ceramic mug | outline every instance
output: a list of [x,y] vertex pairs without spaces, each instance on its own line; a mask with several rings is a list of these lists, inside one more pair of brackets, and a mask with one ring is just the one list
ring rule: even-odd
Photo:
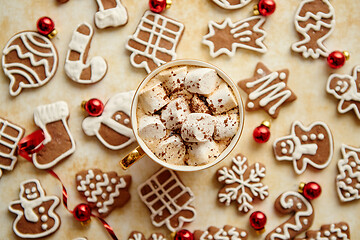
[[[133,97],[131,108],[131,119],[133,132],[139,146],[122,159],[120,163],[123,169],[127,169],[131,165],[146,154],[150,158],[157,163],[167,168],[177,171],[196,171],[208,168],[220,162],[232,151],[239,139],[243,129],[244,121],[244,106],[240,95],[236,85],[221,69],[208,63],[196,60],[176,60],[167,63],[159,67],[150,73],[139,85]],[[214,69],[217,73],[228,85],[232,89],[238,105],[240,121],[239,119],[239,128],[237,132],[223,152],[214,160],[204,165],[192,166],[170,164],[158,158],[147,146],[143,140],[139,135],[138,130],[137,111],[139,95],[146,84],[155,76],[162,71],[169,68],[183,65],[210,68]]]

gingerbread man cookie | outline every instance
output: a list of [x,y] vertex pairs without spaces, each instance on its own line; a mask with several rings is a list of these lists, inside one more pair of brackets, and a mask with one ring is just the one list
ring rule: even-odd
[[245,6],[252,1],[250,0],[214,0],[212,1],[220,7],[225,9],[229,9],[234,10],[232,9],[237,9],[241,8]]
[[279,161],[292,161],[293,163],[294,169],[297,174],[301,174],[305,171],[308,164],[317,169],[325,169],[329,164],[333,155],[333,140],[331,132],[328,126],[322,122],[314,122],[307,128],[298,121],[295,121],[292,125],[290,135],[279,138],[274,142],[273,147],[275,158]]
[[39,238],[47,236],[55,232],[59,227],[61,222],[59,217],[54,210],[59,205],[60,201],[58,197],[54,196],[46,196],[42,187],[37,179],[30,179],[21,183],[20,188],[19,200],[12,201],[9,206],[9,211],[18,215],[17,216],[13,224],[13,230],[16,235],[22,238]]
[[294,240],[350,240],[350,229],[348,224],[344,222],[339,222],[339,223],[323,225],[321,226],[320,230],[310,230],[306,232],[306,237],[304,238],[297,238]]
[[245,240],[249,237],[247,231],[239,228],[228,225],[225,225],[222,229],[212,226],[207,229],[207,231],[195,230],[194,233],[194,240]]
[[80,194],[85,197],[90,207],[96,210],[96,215],[102,218],[107,216],[117,207],[121,207],[127,203],[130,199],[130,195],[128,189],[131,183],[131,175],[118,176],[116,172],[109,172],[105,173],[98,169],[90,169],[88,170],[81,171],[76,174],[76,179],[77,189]]
[[147,239],[146,239],[144,234],[140,232],[136,231],[132,231],[134,232],[131,232],[128,238],[128,240],[166,240],[165,236],[163,234],[159,233],[155,233],[151,234],[149,238]]

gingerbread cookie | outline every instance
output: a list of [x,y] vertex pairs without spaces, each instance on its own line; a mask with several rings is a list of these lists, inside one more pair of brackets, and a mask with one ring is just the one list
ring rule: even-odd
[[93,28],[87,23],[85,22],[77,26],[77,27],[73,33],[72,37],[67,54],[64,67],[66,75],[75,82],[83,84],[90,84],[95,83],[103,79],[107,71],[107,64],[103,57],[98,56],[94,57],[87,63],[87,59],[89,50],[93,35]]
[[326,89],[327,92],[331,94],[336,98],[340,100],[338,107],[338,111],[341,113],[345,113],[349,111],[354,110],[356,115],[360,120],[360,64],[354,67],[352,76],[348,75],[333,74],[329,77]]
[[231,168],[225,167],[222,168],[217,171],[217,179],[220,183],[224,185],[220,190],[218,194],[218,201],[228,206],[229,206],[232,201],[236,201],[238,206],[238,211],[246,213],[254,207],[251,204],[255,198],[263,200],[268,196],[268,186],[264,185],[260,182],[263,177],[265,177],[265,166],[260,163],[256,163],[248,167],[247,158],[241,154],[239,154],[232,159],[232,164]]
[[58,197],[54,196],[46,196],[44,191],[38,179],[30,179],[21,183],[20,188],[19,200],[12,201],[9,206],[9,211],[18,215],[13,223],[13,231],[18,237],[25,238],[39,238],[47,236],[55,232],[59,227],[61,222],[59,217],[54,210],[59,205],[60,201]]
[[17,96],[21,92],[23,88],[37,88],[47,83],[55,75],[58,65],[58,54],[55,47],[48,38],[36,32],[30,31],[25,31],[16,34],[10,39],[3,50],[2,65],[5,74],[10,80],[9,92],[11,96]]
[[241,8],[245,6],[252,1],[250,0],[214,0],[212,1],[220,7],[225,9],[229,9],[234,10],[232,9],[237,9]]
[[339,197],[342,202],[346,202],[355,200],[360,199],[360,148],[356,148],[342,144],[341,151],[343,158],[339,160],[337,165],[339,173],[336,179],[337,192]]
[[174,232],[182,228],[185,222],[192,222],[196,216],[195,208],[189,204],[195,199],[192,191],[187,187],[185,187],[178,177],[175,172],[165,168],[162,168],[146,181],[138,187],[138,192],[141,199],[144,202],[151,212],[151,218],[154,226],[159,227],[165,224],[170,231]]
[[116,172],[107,172],[105,173],[98,169],[90,169],[88,170],[81,171],[76,174],[76,179],[77,189],[80,194],[85,198],[89,205],[92,209],[96,210],[96,215],[102,218],[107,216],[117,207],[121,207],[127,203],[130,198],[130,194],[128,190],[131,183],[131,175],[118,176]]
[[207,231],[195,230],[194,233],[194,240],[245,240],[249,237],[247,231],[239,228],[228,225],[225,225],[222,229],[212,226],[207,229]]
[[297,238],[294,240],[350,240],[350,229],[348,224],[344,222],[339,222],[339,223],[323,225],[321,226],[320,230],[314,231],[316,230],[310,230],[306,232],[306,237],[304,238]]
[[0,117],[0,178],[2,175],[2,170],[6,170],[10,171],[14,168],[17,161],[17,146],[19,142],[22,138],[25,132],[23,128],[4,119]]
[[109,27],[116,27],[124,25],[128,22],[128,16],[127,11],[125,7],[121,2],[120,0],[96,0],[96,1],[98,5],[98,10],[95,15],[95,24],[97,28],[101,29]]
[[133,66],[137,68],[144,68],[149,73],[160,65],[175,59],[176,55],[175,51],[184,31],[184,25],[179,22],[162,15],[154,13],[150,11],[146,11],[139,24],[134,34],[127,39],[126,49],[132,52],[130,57],[130,61]]
[[56,165],[57,163],[71,155],[75,150],[75,142],[71,134],[67,122],[68,117],[69,119],[69,110],[66,102],[61,101],[50,104],[40,106],[35,109],[34,116],[34,120],[36,125],[41,128],[44,133],[45,139],[43,143],[44,147],[39,151],[32,155],[32,159],[35,166],[40,169],[47,169],[52,167]]
[[265,53],[267,49],[263,42],[267,34],[263,29],[262,26],[264,23],[266,18],[262,16],[254,16],[232,23],[231,19],[227,18],[220,24],[213,21],[208,22],[209,33],[203,37],[202,43],[210,47],[210,55],[214,58],[222,54],[226,54],[231,57],[234,56],[237,48],[242,48],[254,51],[261,53]]
[[326,58],[329,54],[329,50],[324,46],[323,41],[327,39],[330,35],[334,29],[335,25],[334,14],[334,9],[330,4],[329,0],[302,0],[298,9],[297,10],[294,21],[296,29],[301,40],[292,45],[292,50],[296,52],[300,53],[306,58],[311,57],[315,59],[319,58],[321,56]]
[[96,136],[103,145],[110,149],[115,150],[121,149],[135,142],[135,138],[133,134],[131,123],[130,115],[131,107],[131,101],[134,95],[134,91],[130,91],[128,92],[118,93],[109,99],[104,108],[103,112],[100,116],[96,117],[89,116],[83,120],[82,124],[82,128],[85,134],[89,136]]
[[238,83],[239,87],[245,91],[249,95],[245,107],[246,111],[254,111],[263,108],[272,118],[277,118],[281,106],[290,102],[296,100],[296,96],[287,85],[289,73],[287,69],[271,72],[263,63],[259,62],[256,67],[253,77],[248,79],[243,80]]
[[283,223],[267,234],[265,240],[284,239],[294,239],[298,235],[310,228],[312,224],[314,217],[314,213],[312,205],[309,200],[299,193],[297,192],[289,191],[282,194],[276,199],[275,204],[275,208],[279,213],[284,214],[293,214],[287,221]]
[[333,140],[331,132],[328,126],[322,122],[313,122],[309,127],[305,127],[301,122],[295,121],[292,125],[290,135],[276,139],[273,146],[275,157],[278,161],[292,161],[293,163],[294,169],[297,174],[301,174],[305,171],[308,164],[317,169],[325,169],[329,164],[333,155]]
[[151,234],[151,236],[147,239],[146,239],[144,234],[140,232],[136,231],[132,231],[134,232],[131,232],[128,238],[128,240],[166,240],[165,236],[163,234],[159,233],[155,233]]

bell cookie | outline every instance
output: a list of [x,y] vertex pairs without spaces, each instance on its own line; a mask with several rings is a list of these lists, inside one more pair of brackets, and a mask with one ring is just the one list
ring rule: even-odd
[[278,161],[292,161],[294,169],[297,174],[301,174],[306,170],[307,164],[317,169],[324,169],[329,165],[333,155],[333,138],[329,127],[323,122],[313,122],[310,126],[306,127],[299,121],[295,121],[292,125],[290,135],[276,139],[273,146],[275,157]]
[[5,74],[10,80],[9,92],[11,96],[15,96],[19,95],[23,88],[36,88],[45,84],[52,79],[56,72],[59,60],[57,50],[51,41],[46,37],[34,31],[25,31],[16,34],[10,39],[3,50],[2,61],[2,66]]
[[220,7],[226,9],[233,10],[241,8],[245,6],[251,2],[251,0],[213,0],[214,3]]
[[242,80],[238,83],[239,87],[243,90],[248,94],[248,98],[244,108],[248,111],[254,111],[262,108],[273,118],[277,118],[281,107],[286,104],[296,100],[296,96],[287,85],[289,75],[289,71],[286,69],[278,71],[273,72],[268,69],[263,63],[259,62],[256,67],[253,77],[248,79]]
[[162,168],[138,187],[138,192],[140,199],[144,202],[151,212],[151,219],[154,226],[158,227],[165,225],[172,232],[176,231],[182,228],[185,223],[194,221],[196,214],[195,208],[189,204],[194,201],[194,196],[191,190],[183,184],[174,171],[164,168]]
[[353,110],[359,120],[360,118],[360,89],[359,91],[360,85],[360,64],[354,67],[352,76],[348,75],[332,74],[329,78],[327,84],[326,91],[340,101],[338,105],[338,112],[342,114]]
[[125,25],[128,21],[128,15],[127,10],[120,0],[96,0],[98,6],[98,10],[95,14],[95,24],[97,28],[102,29],[110,27],[117,27]]
[[294,240],[346,240],[350,240],[350,228],[348,224],[344,222],[339,222],[339,223],[323,225],[321,226],[320,230],[310,230],[306,232],[306,237],[304,238],[297,238]]
[[128,238],[128,240],[166,240],[165,236],[163,234],[159,233],[155,233],[151,234],[149,238],[146,239],[144,234],[140,232],[136,231],[132,231],[134,232],[131,232]]
[[21,183],[20,188],[19,200],[12,201],[9,206],[9,211],[18,215],[13,223],[13,231],[18,237],[30,239],[45,237],[57,231],[60,225],[61,221],[54,209],[59,205],[60,201],[58,197],[54,196],[46,196],[44,191],[38,179],[30,179]]
[[207,231],[195,230],[194,233],[194,240],[206,240],[210,239],[215,240],[247,240],[248,236],[248,234],[246,230],[235,227],[229,225],[225,225],[223,228],[219,228],[212,226],[207,229]]
[[132,52],[130,56],[130,61],[133,66],[137,68],[144,68],[148,73],[163,64],[172,60],[176,59],[176,48],[182,36],[184,29],[184,25],[179,22],[162,15],[154,13],[150,11],[146,11],[137,27],[135,33],[131,36],[129,36],[125,48]]
[[334,9],[328,0],[302,0],[297,10],[294,20],[295,28],[298,33],[300,40],[292,45],[291,47],[294,52],[297,52],[302,54],[304,58],[310,57],[316,59],[321,56],[326,58],[329,54],[329,50],[324,46],[323,41],[329,37],[333,31],[335,26],[335,13]]
[[84,119],[82,123],[82,128],[85,134],[89,136],[96,136],[103,145],[112,150],[118,150],[123,148],[136,141],[132,129],[130,116],[131,106],[131,102],[134,95],[134,91],[130,91],[128,92],[118,93],[110,98],[104,107],[103,113],[97,117],[89,116]]
[[253,208],[252,203],[255,198],[263,200],[268,196],[268,186],[264,185],[260,182],[263,177],[264,179],[266,170],[264,165],[260,163],[255,163],[249,167],[248,165],[247,158],[241,154],[239,154],[232,159],[232,167],[223,167],[217,171],[217,179],[220,183],[224,185],[219,191],[218,196],[219,202],[229,206],[232,201],[236,201],[238,207],[238,211],[241,212],[246,213]]
[[85,198],[88,203],[90,207],[96,211],[96,215],[102,218],[107,216],[117,207],[122,207],[128,202],[130,198],[129,187],[131,183],[131,175],[118,176],[116,172],[103,172],[98,169],[90,169],[81,171],[76,174],[76,183],[78,192]]
[[241,48],[261,53],[265,53],[267,49],[263,42],[267,34],[262,27],[265,22],[266,17],[260,16],[253,16],[233,23],[230,18],[226,18],[222,23],[217,23],[211,20],[208,24],[209,31],[207,35],[203,36],[202,43],[206,45],[210,48],[210,55],[214,58],[222,54],[225,54],[232,58],[235,55],[237,48]]

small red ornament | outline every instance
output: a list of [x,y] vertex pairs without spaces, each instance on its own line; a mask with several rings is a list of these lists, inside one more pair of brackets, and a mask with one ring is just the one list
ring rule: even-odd
[[261,125],[255,128],[253,132],[253,136],[254,140],[258,143],[264,143],[268,141],[270,137],[270,122],[268,121],[263,121]]
[[303,191],[303,194],[307,199],[312,200],[320,196],[321,192],[321,188],[319,184],[315,182],[310,182],[305,184],[302,191]]
[[192,240],[194,239],[193,232],[192,234],[189,230],[183,229],[181,230],[179,230],[175,235],[174,240]]
[[168,9],[171,5],[171,0],[149,0],[149,6],[151,11],[156,13],[160,13],[166,9]]
[[90,220],[91,214],[91,209],[88,204],[82,203],[81,203],[74,208],[73,213],[74,217],[79,221],[81,222],[85,222],[89,220]]
[[94,98],[93,98],[88,101],[86,102],[87,101],[82,102],[82,106],[85,111],[88,112],[89,115],[92,116],[96,117],[101,115],[102,114],[104,109],[104,105],[101,100]]
[[337,69],[341,67],[345,64],[345,62],[349,56],[350,55],[346,52],[334,51],[329,54],[327,58],[327,62],[330,67],[334,69]]
[[275,4],[274,0],[260,0],[258,6],[258,10],[260,14],[264,16],[268,16],[274,13],[274,12],[276,8],[276,2]]
[[48,17],[41,17],[37,22],[37,29],[40,34],[47,36],[52,33],[55,29],[55,25],[52,19]]
[[263,212],[259,211],[255,211],[250,215],[249,220],[251,227],[258,231],[263,230],[267,221],[267,217],[266,216]]

